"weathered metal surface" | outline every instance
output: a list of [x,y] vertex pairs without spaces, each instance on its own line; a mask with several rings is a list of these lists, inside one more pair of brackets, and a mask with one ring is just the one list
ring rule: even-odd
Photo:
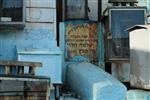
[[[124,59],[129,59],[130,54],[129,45],[129,32],[127,31],[123,31],[130,27],[137,24],[145,24],[146,11],[146,7],[110,7],[109,10],[109,24],[110,32],[106,37],[107,41],[106,50],[108,52],[106,52],[108,56],[106,56],[108,61],[109,59],[110,61],[114,59],[119,60],[120,58],[123,62]],[[135,17],[135,15],[138,15],[138,17]],[[120,21],[115,21],[118,20]]]
[[[107,10],[106,11],[107,7],[112,7],[112,4],[107,2],[109,2],[109,0],[102,0],[102,15],[106,15],[104,16],[108,15],[108,11]],[[136,0],[137,1],[138,1],[137,5],[140,6],[147,6],[149,10],[150,8],[149,2],[150,4],[149,0]],[[124,2],[126,0],[122,0]],[[128,0],[130,3],[131,0],[130,1]],[[114,1],[116,0],[112,0]],[[105,12],[105,13],[104,14],[104,12]],[[119,1],[120,1],[120,0],[119,0]],[[135,0],[134,0],[134,1],[135,1]]]
[[80,23],[76,22],[71,22],[73,23],[68,23],[66,26],[66,46],[67,58],[70,59],[74,57],[75,56],[84,56],[89,58],[90,60],[90,61],[94,62],[98,61],[97,51],[98,41],[98,25],[95,23],[84,23],[78,22]]
[[150,60],[150,36],[149,34],[150,30],[150,26],[148,25],[143,26],[145,25],[141,26],[136,27],[138,26],[136,26],[131,28],[130,31],[130,53],[131,69],[130,82],[131,86],[139,88],[148,89],[150,90]]

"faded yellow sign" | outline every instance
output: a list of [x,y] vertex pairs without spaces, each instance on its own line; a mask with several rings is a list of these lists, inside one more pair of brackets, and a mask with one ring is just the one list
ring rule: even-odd
[[97,49],[98,39],[98,35],[97,33],[98,27],[96,23],[92,23],[88,24],[89,23],[85,23],[83,24],[68,24],[66,30],[67,28],[66,32],[66,36],[67,50],[67,54],[68,58],[71,58],[75,56],[85,56],[89,58],[91,62],[92,61],[95,61],[93,62],[97,61]]

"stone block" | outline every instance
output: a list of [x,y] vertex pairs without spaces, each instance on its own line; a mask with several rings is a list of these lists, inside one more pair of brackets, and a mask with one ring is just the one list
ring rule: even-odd
[[104,71],[97,66],[89,63],[85,63],[83,62],[84,63],[79,63],[69,64],[67,68],[67,84],[70,89],[71,90],[79,95],[80,95],[82,100],[125,100],[126,96],[127,89],[126,88],[123,84],[109,74]]
[[150,100],[150,91],[140,90],[129,90],[127,93],[127,100]]

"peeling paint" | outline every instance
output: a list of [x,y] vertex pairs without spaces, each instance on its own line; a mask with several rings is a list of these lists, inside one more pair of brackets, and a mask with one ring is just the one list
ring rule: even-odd
[[69,59],[75,56],[79,56],[79,55],[83,56],[87,56],[90,60],[91,61],[96,62],[98,60],[96,51],[97,52],[98,36],[98,25],[95,23],[83,23],[75,24],[71,23],[66,26],[66,41],[67,55]]

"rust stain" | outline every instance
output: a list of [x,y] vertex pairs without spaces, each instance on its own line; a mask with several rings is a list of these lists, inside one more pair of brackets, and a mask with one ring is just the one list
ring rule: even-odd
[[91,59],[91,61],[97,61],[97,55],[96,51],[97,52],[98,37],[97,28],[98,30],[97,24],[93,23],[91,24],[83,23],[85,24],[80,24],[76,25],[70,24],[67,25],[66,37],[67,49],[68,58],[71,58],[78,55],[83,56],[85,56]]

